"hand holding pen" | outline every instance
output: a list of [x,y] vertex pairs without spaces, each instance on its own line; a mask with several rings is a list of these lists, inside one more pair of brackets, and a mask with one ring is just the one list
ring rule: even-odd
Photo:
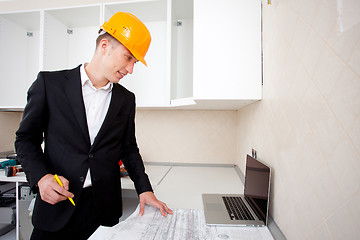
[[57,176],[63,186],[60,185],[55,179],[54,175],[50,174],[46,174],[48,175],[43,176],[38,182],[39,191],[41,199],[46,202],[53,205],[61,201],[65,201],[69,198],[73,198],[74,194],[68,191],[69,189],[69,181],[65,178],[61,176]]
[[[57,174],[56,175],[55,173],[54,178],[58,184],[62,187],[64,187],[62,183]],[[69,201],[75,206],[75,204],[72,198],[73,197],[68,197]]]

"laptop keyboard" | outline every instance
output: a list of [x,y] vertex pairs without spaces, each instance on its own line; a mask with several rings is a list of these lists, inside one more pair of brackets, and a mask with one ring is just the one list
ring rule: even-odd
[[227,197],[223,196],[222,198],[224,202],[228,212],[231,219],[232,220],[254,220],[250,212],[244,203],[241,197]]

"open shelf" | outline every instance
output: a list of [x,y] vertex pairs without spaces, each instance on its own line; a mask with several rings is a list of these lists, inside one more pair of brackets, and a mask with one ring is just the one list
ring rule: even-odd
[[100,23],[100,5],[93,6],[50,10],[45,10],[44,15],[44,32],[43,55],[43,70],[53,70],[73,68],[91,59],[95,50],[95,41],[98,34]]
[[20,108],[25,106],[27,89],[34,80],[40,68],[39,63],[40,37],[40,12],[25,12],[23,13],[16,13],[0,14],[0,65],[1,79],[3,87],[0,88],[0,97],[1,107],[8,108]]

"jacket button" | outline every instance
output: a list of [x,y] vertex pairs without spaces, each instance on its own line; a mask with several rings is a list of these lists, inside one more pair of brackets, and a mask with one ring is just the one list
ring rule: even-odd
[[84,182],[84,177],[80,177],[80,181],[83,182]]
[[87,156],[91,159],[94,157],[92,156],[94,155],[90,154]]

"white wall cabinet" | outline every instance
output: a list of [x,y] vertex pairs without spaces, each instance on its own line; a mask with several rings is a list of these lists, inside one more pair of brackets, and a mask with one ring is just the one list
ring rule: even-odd
[[69,6],[65,8],[45,9],[30,12],[0,13],[0,66],[2,87],[0,91],[0,109],[23,109],[26,103],[26,92],[40,70],[55,70],[75,67],[90,60],[95,50],[95,39],[100,25],[118,11],[131,12],[144,22],[149,29],[152,37],[152,42],[146,58],[148,65],[136,64],[132,75],[127,76],[119,82],[137,95],[137,107],[152,108],[172,108],[235,109],[255,100],[261,99],[261,0],[130,0],[121,2],[113,2],[81,6]]
[[[173,86],[172,104],[177,105],[189,104],[189,108],[205,108],[236,109],[260,99],[262,95],[261,32],[261,0],[193,0],[193,29],[186,29],[177,31],[179,43],[178,53],[186,52],[192,48],[192,65],[181,70],[185,72],[192,72],[191,76],[180,72],[172,79],[177,82]],[[182,41],[192,31],[192,41]],[[191,25],[191,20],[187,20],[188,24]]]
[[28,88],[36,76],[40,68],[39,64],[40,48],[40,12],[27,12],[23,13],[18,13],[0,14],[0,81],[1,85],[0,90],[0,106],[3,108],[10,109],[22,107],[26,104],[26,93]]
[[72,68],[89,61],[92,57],[95,50],[95,40],[98,34],[99,27],[101,20],[101,7],[98,5],[93,6],[70,8],[60,9],[44,10],[44,15],[43,19],[44,25],[43,41],[42,70],[52,70]]

